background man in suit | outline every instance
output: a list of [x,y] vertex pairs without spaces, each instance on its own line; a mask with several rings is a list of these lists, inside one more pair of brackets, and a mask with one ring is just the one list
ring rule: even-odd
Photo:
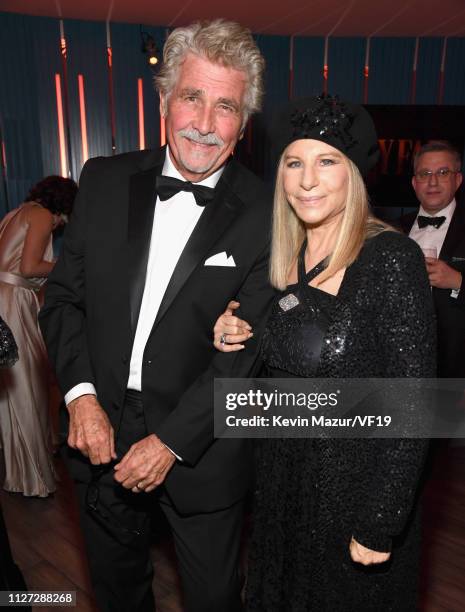
[[77,487],[82,523],[96,596],[102,610],[123,611],[153,610],[152,571],[149,554],[149,515],[158,500],[173,530],[187,611],[215,612],[241,609],[237,568],[243,501],[252,469],[245,441],[213,438],[213,377],[248,376],[258,353],[255,339],[240,353],[219,354],[210,341],[214,322],[233,295],[241,302],[244,317],[260,330],[273,294],[268,282],[268,245],[271,201],[262,182],[230,157],[250,115],[261,107],[264,61],[249,32],[237,24],[219,20],[173,30],[164,47],[164,64],[157,80],[169,147],[88,161],[82,172],[78,200],[65,237],[62,255],[49,282],[40,321],[69,413],[68,460]]
[[436,310],[438,334],[438,376],[443,377],[465,377],[465,291],[463,287],[462,278],[465,271],[465,210],[456,204],[455,195],[462,182],[460,154],[449,144],[441,141],[429,143],[421,147],[414,159],[414,173],[412,184],[421,207],[418,212],[402,217],[401,222],[403,230],[420,245],[424,252]]

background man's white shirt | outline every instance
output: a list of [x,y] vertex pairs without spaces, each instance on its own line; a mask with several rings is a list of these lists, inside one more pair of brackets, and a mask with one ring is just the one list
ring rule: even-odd
[[[423,249],[436,249],[438,259],[456,207],[455,197],[447,206],[434,215],[427,213],[421,205],[417,216],[410,231],[409,236]],[[446,218],[443,224],[438,228],[428,225],[423,228],[419,228],[417,219],[419,215],[430,217],[438,217],[445,216]],[[459,291],[453,288],[450,295],[454,298],[458,297]]]
[[456,207],[456,202],[454,198],[450,203],[450,204],[434,215],[427,212],[420,206],[417,217],[418,219],[418,215],[429,217],[438,217],[443,216],[447,218],[439,228],[429,225],[423,228],[419,228],[417,219],[415,219],[409,234],[410,237],[417,242],[422,249],[427,249],[436,248],[438,257],[443,245],[453,215]]

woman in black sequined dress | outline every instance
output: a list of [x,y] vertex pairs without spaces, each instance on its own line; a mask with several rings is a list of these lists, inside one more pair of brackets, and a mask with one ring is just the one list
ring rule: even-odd
[[[415,243],[369,215],[366,191],[361,175],[376,161],[376,135],[370,118],[364,109],[339,102],[333,98],[317,98],[288,114],[288,123],[292,130],[283,147],[277,176],[270,274],[272,283],[280,290],[262,339],[263,377],[375,378],[434,377],[435,334],[432,301],[422,253]],[[251,612],[395,612],[416,610],[419,539],[418,486],[427,444],[422,439],[278,439],[257,441],[255,504],[247,586],[247,609]],[[219,320],[215,328],[215,346],[224,351],[239,350],[248,336],[247,323],[233,316],[230,309]]]

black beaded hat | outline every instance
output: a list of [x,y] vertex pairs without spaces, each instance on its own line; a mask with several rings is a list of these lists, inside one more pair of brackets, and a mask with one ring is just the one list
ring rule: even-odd
[[379,150],[376,131],[372,118],[364,107],[340,100],[338,96],[334,96],[322,94],[321,96],[296,100],[292,101],[282,112],[278,121],[274,141],[276,152],[280,155],[291,142],[302,139],[315,139],[326,143],[334,147],[346,155],[358,168],[363,176],[377,163],[379,156]]

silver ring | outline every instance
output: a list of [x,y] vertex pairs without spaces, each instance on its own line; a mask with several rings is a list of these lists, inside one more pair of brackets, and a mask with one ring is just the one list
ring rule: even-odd
[[136,488],[139,490],[143,490],[143,487],[141,485],[143,484],[140,482],[136,484]]
[[220,338],[220,344],[224,346],[227,342],[226,341],[226,335],[227,334],[223,333]]

